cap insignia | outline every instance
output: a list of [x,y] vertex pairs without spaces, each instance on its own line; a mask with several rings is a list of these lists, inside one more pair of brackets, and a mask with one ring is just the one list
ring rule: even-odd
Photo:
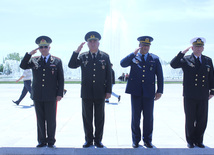
[[95,38],[95,36],[93,35],[91,35],[90,38]]

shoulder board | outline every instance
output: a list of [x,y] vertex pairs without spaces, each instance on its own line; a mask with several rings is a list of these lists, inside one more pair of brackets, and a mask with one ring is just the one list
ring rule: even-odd
[[149,56],[153,57],[154,59],[158,59],[160,58],[156,55],[152,53],[149,53]]
[[87,52],[80,53],[80,56],[84,55],[89,54],[89,51],[85,51]]
[[103,51],[100,51],[100,53],[105,55],[109,56],[109,54]]
[[42,56],[33,56],[35,57],[31,57],[34,58],[38,58]]
[[51,54],[51,57],[61,60],[59,57],[53,56]]
[[203,55],[206,59],[211,60],[212,60],[210,57]]

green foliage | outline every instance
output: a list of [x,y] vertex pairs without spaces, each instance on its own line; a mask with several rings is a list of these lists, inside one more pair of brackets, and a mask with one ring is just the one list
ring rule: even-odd
[[1,65],[0,63],[0,72],[3,72],[3,68],[4,68],[2,63]]
[[12,53],[11,53],[6,56],[8,57],[5,57],[5,60],[15,60],[19,61],[23,58],[21,57],[20,57],[19,53],[14,53],[16,52]]

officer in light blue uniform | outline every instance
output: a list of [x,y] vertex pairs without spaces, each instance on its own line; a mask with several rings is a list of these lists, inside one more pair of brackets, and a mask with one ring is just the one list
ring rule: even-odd
[[[153,122],[153,114],[154,100],[158,100],[161,96],[163,92],[163,76],[162,67],[159,60],[158,56],[151,53],[148,53],[150,48],[151,43],[153,40],[153,38],[149,36],[142,36],[137,39],[140,43],[138,48],[132,53],[123,59],[122,59],[120,63],[122,67],[126,67],[131,66],[130,75],[127,84],[126,93],[131,94],[132,121],[131,125],[132,131],[132,140],[133,142],[132,147],[137,148],[141,139],[140,121],[141,117],[141,112],[143,112],[143,134],[142,138],[144,142],[144,145],[148,148],[153,148],[152,142]],[[157,90],[155,86],[156,82],[155,82],[157,78]]]

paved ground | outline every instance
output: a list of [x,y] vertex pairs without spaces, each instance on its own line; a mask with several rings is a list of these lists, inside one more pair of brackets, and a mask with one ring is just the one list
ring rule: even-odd
[[[136,150],[131,147],[131,120],[130,97],[129,95],[124,93],[126,84],[116,84],[114,87],[114,92],[121,95],[121,101],[118,103],[116,98],[112,97],[109,104],[106,104],[105,126],[103,139],[104,149],[96,149],[94,146],[83,150],[82,145],[84,142],[84,135],[81,112],[80,84],[68,84],[64,86],[68,91],[63,100],[58,103],[57,116],[56,149],[42,148],[43,149],[34,148],[37,144],[36,118],[34,109],[31,105],[33,103],[28,94],[18,107],[11,101],[18,99],[22,89],[23,84],[0,84],[0,94],[1,98],[0,107],[0,154],[214,154],[214,126],[214,99],[210,100],[209,111],[209,117],[208,124],[204,138],[205,149],[196,148],[192,149],[188,149],[186,145],[184,129],[184,116],[182,98],[182,84],[165,84],[164,94],[160,100],[155,102],[154,117],[154,122],[153,143],[156,147],[153,149],[147,149],[142,146]],[[143,141],[139,144],[143,145]]]

